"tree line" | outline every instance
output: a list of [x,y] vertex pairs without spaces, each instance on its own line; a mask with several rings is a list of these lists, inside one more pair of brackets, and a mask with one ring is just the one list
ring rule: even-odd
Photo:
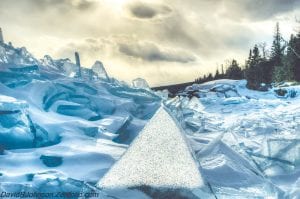
[[218,68],[214,74],[210,73],[196,79],[194,83],[203,83],[209,81],[220,79],[236,79],[234,80],[247,79],[247,88],[258,90],[262,90],[266,88],[272,84],[270,83],[275,83],[287,81],[291,81],[300,82],[300,32],[295,35],[292,34],[289,41],[285,41],[281,35],[280,30],[279,23],[276,24],[274,37],[270,53],[267,53],[266,45],[256,45],[250,50],[248,59],[245,62],[244,66],[240,66],[240,65],[234,58],[227,66],[225,71],[223,64],[220,72]]

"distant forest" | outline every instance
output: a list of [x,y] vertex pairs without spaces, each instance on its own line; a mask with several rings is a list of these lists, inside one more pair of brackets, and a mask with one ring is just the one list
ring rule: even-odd
[[213,80],[222,79],[226,78],[239,80],[240,79],[247,79],[247,88],[258,90],[265,90],[273,83],[277,83],[281,82],[288,81],[300,82],[300,32],[295,35],[291,35],[289,41],[285,41],[282,36],[280,32],[280,27],[278,22],[276,25],[274,37],[271,49],[270,48],[268,54],[265,43],[261,45],[255,45],[253,49],[250,50],[248,59],[246,60],[244,65],[242,66],[234,59],[230,61],[224,69],[224,65],[221,66],[221,70],[217,69],[215,74],[210,73],[206,75],[200,77],[195,80],[195,83],[202,83]]

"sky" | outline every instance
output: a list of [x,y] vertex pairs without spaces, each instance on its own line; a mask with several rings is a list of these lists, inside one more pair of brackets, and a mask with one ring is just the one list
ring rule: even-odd
[[35,57],[40,58],[47,54],[56,59],[61,58],[70,58],[74,61],[74,52],[79,51],[81,59],[81,65],[90,68],[96,60],[101,60],[110,76],[128,82],[138,77],[144,78],[152,86],[165,85],[192,81],[196,78],[209,72],[213,72],[223,64],[234,58],[242,65],[247,57],[250,49],[256,44],[266,43],[270,48],[276,22],[279,22],[283,36],[288,39],[291,34],[296,32],[300,25],[296,22],[300,17],[300,0],[0,0],[0,26],[3,32],[5,41],[11,41],[15,47],[25,46]]

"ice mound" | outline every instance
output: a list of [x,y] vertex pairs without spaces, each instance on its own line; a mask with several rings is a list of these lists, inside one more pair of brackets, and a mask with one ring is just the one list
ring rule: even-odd
[[133,142],[129,148],[121,158],[98,183],[99,187],[108,189],[115,188],[120,188],[144,186],[148,186],[158,188],[187,188],[189,189],[201,187],[203,183],[197,164],[193,158],[192,153],[180,129],[164,108],[160,108],[150,121]]
[[30,121],[27,116],[25,111],[28,106],[25,101],[18,101],[14,98],[0,95],[0,143],[1,149],[7,149],[27,147],[31,147],[33,143],[34,136],[31,132],[30,125],[31,127]]
[[134,88],[149,89],[149,85],[148,85],[147,81],[141,78],[137,78],[132,81],[132,85]]
[[246,85],[245,81],[241,80],[215,80],[217,81],[213,81],[201,84],[194,84],[185,88],[184,91],[180,92],[179,95],[182,96],[186,96],[190,98],[194,96],[196,97],[203,98],[210,96],[214,96],[220,98],[240,97],[239,89],[237,88],[245,86]]
[[[114,163],[124,152],[128,145],[139,133],[161,104],[161,98],[151,91],[133,88],[111,77],[108,81],[104,81],[92,69],[82,69],[80,78],[77,74],[79,70],[67,59],[52,59],[49,55],[38,61],[30,62],[31,57],[23,48],[18,55],[17,49],[4,43],[0,49],[0,161],[0,191],[14,192],[23,191],[33,191],[38,192],[45,191],[53,193],[67,191],[80,192],[86,181],[88,186],[86,191],[90,188],[98,190],[94,185],[98,182]],[[110,198],[114,196],[120,198],[149,198],[139,191],[135,190],[125,190],[121,192],[109,193],[110,197],[102,191],[98,198]],[[69,67],[64,67],[65,63],[70,63]],[[58,172],[52,175],[52,171]]]
[[70,59],[67,58],[63,59],[54,59],[48,55],[46,55],[41,59],[40,60],[41,65],[48,69],[52,70],[61,71],[63,70],[63,67],[64,63],[69,62],[70,62]]
[[15,48],[11,46],[4,43],[0,44],[0,64],[6,64],[25,65],[35,65],[39,63],[38,60],[33,57],[31,53],[29,53],[25,47],[19,48]]
[[45,146],[50,144],[53,142],[58,142],[58,138],[54,138],[57,140],[50,140],[46,131],[38,125],[34,124],[28,114],[28,104],[24,101],[18,100],[12,97],[0,95],[0,154],[5,150],[9,149],[28,148],[39,146]]

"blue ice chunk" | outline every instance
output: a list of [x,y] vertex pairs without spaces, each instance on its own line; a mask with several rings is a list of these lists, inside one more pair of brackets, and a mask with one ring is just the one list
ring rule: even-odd
[[63,158],[59,156],[54,156],[42,155],[41,157],[40,155],[40,160],[48,167],[55,167],[60,166],[63,162]]
[[17,67],[9,68],[9,70],[11,70],[13,72],[26,73],[30,73],[38,71],[39,69],[38,65],[28,65],[30,66],[25,66]]
[[99,132],[99,128],[97,127],[91,126],[93,127],[79,127],[79,129],[81,129],[84,133],[86,135],[91,137],[95,137],[97,136]]
[[142,122],[140,121],[135,119],[131,116],[129,116],[126,120],[124,124],[122,126],[117,132],[118,136],[113,139],[114,142],[124,144],[130,144],[142,129],[143,127],[143,125],[139,124]]
[[55,144],[59,142],[60,138],[54,134],[50,141],[50,139],[47,131],[38,125],[33,123],[30,117],[27,112],[28,104],[24,101],[17,100],[11,97],[0,95],[0,142],[1,148],[6,149],[11,149],[28,148],[44,146]]
[[101,119],[101,116],[93,111],[82,105],[59,105],[56,111],[61,114],[69,116],[74,116],[83,118],[89,120],[93,121]]
[[87,93],[88,94],[92,95],[96,95],[97,94],[97,90],[94,88],[85,83],[75,82],[72,83],[75,85],[75,86],[83,88],[83,91]]
[[70,95],[69,98],[70,101],[80,104],[88,104],[90,103],[90,99],[87,97],[83,95]]
[[14,88],[18,87],[23,86],[31,82],[33,80],[29,76],[25,74],[21,74],[10,72],[0,71],[0,82],[10,88]]
[[50,110],[49,109],[56,101],[60,100],[64,100],[68,98],[69,94],[65,92],[60,92],[62,93],[58,93],[52,96],[49,96],[45,95],[43,100],[44,102],[44,110],[46,111]]

